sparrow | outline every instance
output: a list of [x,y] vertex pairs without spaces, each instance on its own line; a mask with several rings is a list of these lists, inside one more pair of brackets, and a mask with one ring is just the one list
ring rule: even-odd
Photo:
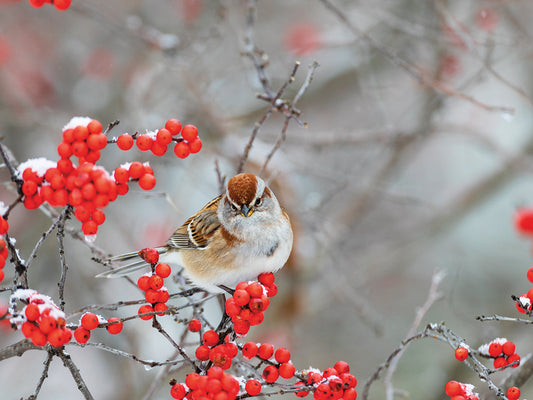
[[[214,293],[221,293],[225,287],[233,287],[239,282],[257,279],[258,275],[265,272],[275,272],[284,266],[292,250],[293,234],[288,214],[281,208],[275,195],[260,177],[249,173],[242,173],[231,178],[227,183],[225,193],[213,199],[176,230],[163,246],[157,247],[160,262],[175,263],[182,266],[186,275],[194,285]],[[135,261],[124,266],[102,273],[96,276],[109,278],[124,276],[147,266],[136,251],[109,258],[111,262]]]

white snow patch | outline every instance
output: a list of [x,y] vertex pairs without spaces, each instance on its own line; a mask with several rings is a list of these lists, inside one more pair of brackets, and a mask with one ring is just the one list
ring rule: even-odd
[[52,161],[47,159],[43,157],[29,159],[28,160],[20,164],[17,169],[17,177],[22,179],[22,175],[25,169],[30,168],[40,177],[43,177],[48,169],[57,167],[57,162]]
[[68,129],[73,129],[77,127],[78,126],[84,126],[86,127],[92,120],[92,118],[88,117],[84,117],[76,116],[71,119],[63,128],[63,132],[67,130]]
[[0,201],[0,215],[4,215],[7,211],[8,210],[8,206],[5,205],[4,202]]

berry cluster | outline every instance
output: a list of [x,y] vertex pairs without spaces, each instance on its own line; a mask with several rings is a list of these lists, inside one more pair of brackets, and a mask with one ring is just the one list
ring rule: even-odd
[[37,346],[45,346],[48,342],[51,346],[60,347],[69,342],[72,336],[71,330],[66,327],[66,321],[64,312],[59,309],[54,303],[51,298],[47,296],[30,289],[18,289],[11,297],[12,301],[20,300],[26,304],[21,313],[11,313],[15,316],[10,319],[11,323],[19,327],[25,337],[31,339],[32,343]]
[[106,320],[99,316],[95,314],[90,312],[85,312],[82,316],[80,320],[80,324],[74,331],[74,337],[77,342],[81,344],[85,344],[89,340],[91,335],[91,331],[97,328],[101,324],[107,324],[106,327],[107,331],[111,334],[117,334],[121,332],[123,327],[123,324],[118,317],[112,317]]
[[169,295],[168,291],[164,286],[164,279],[168,277],[171,273],[171,267],[165,263],[158,263],[159,258],[159,254],[156,249],[150,248],[146,248],[139,251],[139,255],[147,262],[152,265],[153,273],[141,276],[138,280],[137,285],[144,293],[146,301],[151,304],[139,306],[138,313],[143,320],[149,320],[153,318],[153,315],[141,315],[155,312],[159,315],[164,315],[168,307],[166,303],[169,299]]
[[505,338],[497,338],[492,341],[479,347],[478,351],[483,355],[490,357],[494,359],[493,364],[494,368],[501,368],[513,363],[516,363],[510,367],[515,368],[520,364],[521,357],[515,352],[515,344]]
[[[19,176],[23,181],[20,189],[24,197],[24,204],[27,209],[35,209],[45,202],[55,207],[69,205],[75,208],[75,216],[82,224],[82,231],[87,236],[96,235],[99,226],[106,220],[103,209],[120,195],[124,195],[129,191],[128,181],[136,181],[143,190],[152,190],[156,184],[153,170],[148,163],[143,164],[137,161],[125,164],[115,169],[114,180],[105,169],[94,164],[100,159],[101,152],[108,144],[117,141],[118,147],[125,150],[133,147],[134,137],[128,134],[120,135],[118,139],[107,140],[100,122],[89,118],[75,117],[63,128],[62,141],[57,148],[60,159],[56,162],[40,158],[31,160],[21,164],[18,169]],[[153,153],[160,156],[165,153],[167,145],[174,139],[181,150],[175,151],[182,159],[184,154],[183,145],[187,148],[186,155],[200,151],[201,145],[197,128],[193,125],[186,125],[182,130],[179,121],[172,119],[167,121],[166,128],[158,130],[153,139],[151,134],[135,135],[138,147],[142,149],[152,149]],[[181,132],[182,138],[178,139],[171,137]],[[3,226],[0,220],[0,232]],[[74,163],[72,157],[78,158]]]
[[247,334],[251,326],[260,325],[265,318],[263,312],[268,308],[270,302],[269,298],[275,296],[277,292],[277,287],[274,282],[275,279],[273,273],[264,273],[258,276],[259,282],[240,282],[236,287],[232,297],[228,298],[225,305],[226,312],[231,319],[234,325],[234,329],[237,336],[242,337]]
[[461,383],[453,380],[447,382],[445,386],[445,393],[449,396],[454,400],[479,400],[479,395],[473,392],[474,386],[470,384]]
[[[350,371],[349,364],[343,361],[338,361],[333,368],[327,368],[321,373],[315,370],[307,372],[307,382],[298,382],[300,384],[314,387],[314,400],[334,400],[338,399],[349,400],[353,400],[358,396],[355,388],[357,381],[356,377],[348,371]],[[307,396],[308,392],[307,390],[296,392],[297,397],[303,397]]]
[[[193,124],[185,125],[182,129],[182,124],[176,119],[169,119],[165,124],[164,128],[160,129],[156,132],[148,132],[144,134],[139,134],[131,135],[126,133],[119,136],[116,141],[118,147],[122,150],[128,150],[132,148],[135,141],[137,147],[142,151],[150,151],[157,156],[163,156],[166,152],[170,143],[175,142],[174,151],[175,155],[180,158],[186,158],[189,154],[199,152],[202,147],[202,143],[198,135],[198,129]],[[174,137],[181,133],[181,138]]]
[[71,0],[29,0],[29,4],[33,7],[35,8],[39,8],[43,6],[45,4],[53,4],[56,9],[62,11],[66,10],[70,7],[71,3]]
[[212,366],[207,371],[207,375],[201,375],[195,372],[188,374],[185,380],[185,385],[172,382],[171,395],[174,399],[182,399],[186,397],[188,399],[206,399],[229,400],[233,400],[237,397],[240,388],[238,380],[231,375],[224,372],[222,368],[216,366]]
[[117,190],[119,194],[124,195],[129,191],[128,181],[138,181],[139,187],[144,190],[151,190],[156,184],[156,178],[154,177],[154,173],[148,162],[143,164],[143,163],[136,161],[124,164],[118,167],[114,171],[114,177],[117,184]]
[[238,346],[227,338],[221,344],[219,336],[215,330],[208,330],[203,334],[202,339],[203,344],[197,347],[195,355],[198,360],[202,361],[206,361],[208,360],[212,362],[214,366],[221,368],[223,370],[227,370],[231,365],[232,359],[236,357],[238,353]]

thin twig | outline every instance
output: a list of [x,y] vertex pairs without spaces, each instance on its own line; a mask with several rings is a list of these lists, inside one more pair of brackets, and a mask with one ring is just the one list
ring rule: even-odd
[[37,397],[45,380],[48,376],[48,374],[49,368],[54,356],[53,352],[48,352],[48,354],[47,358],[44,363],[44,368],[38,383],[34,392],[31,396],[28,397],[28,400],[33,400],[37,399]]
[[69,354],[65,353],[62,349],[57,352],[58,357],[62,360],[64,365],[70,372],[76,384],[79,391],[81,392],[85,399],[90,400],[94,399],[81,375],[79,370],[75,364],[72,360]]
[[184,362],[184,359],[177,360],[161,361],[144,360],[137,357],[136,355],[114,348],[103,343],[96,343],[88,342],[84,344],[80,344],[76,342],[70,342],[69,345],[74,345],[80,347],[93,347],[116,355],[127,358],[134,361],[146,366],[151,367],[165,366],[172,365],[176,365]]
[[159,322],[158,322],[156,317],[154,316],[152,324],[153,327],[158,330],[158,332],[162,334],[172,345],[180,354],[184,359],[184,360],[188,362],[196,372],[200,372],[197,366],[189,357],[181,347],[180,345],[173,340],[170,336],[163,328]]
[[64,311],[65,304],[64,295],[64,291],[68,266],[66,261],[63,241],[64,237],[64,233],[65,223],[68,219],[72,211],[72,206],[68,205],[64,209],[59,218],[59,221],[57,233],[59,258],[60,258],[61,270],[60,281],[59,279],[58,285],[60,304],[60,308]]
[[[417,310],[415,318],[405,338],[406,339],[414,335],[418,329],[424,317],[435,302],[442,298],[442,294],[439,289],[446,273],[440,270],[436,270],[433,274],[430,287],[427,298],[424,304]],[[394,386],[392,382],[392,377],[397,367],[397,365],[401,357],[407,348],[405,345],[398,353],[394,360],[392,360],[383,380],[385,385],[386,395],[387,400],[394,400]]]
[[442,82],[432,78],[420,68],[409,63],[392,50],[388,48],[374,39],[366,33],[357,28],[346,16],[346,15],[329,0],[318,0],[328,9],[351,31],[354,36],[358,37],[383,55],[394,65],[402,69],[419,82],[424,85],[449,96],[455,97],[469,102],[487,111],[494,111],[512,115],[515,111],[513,107],[497,106],[488,105],[464,93],[459,92],[447,86]]

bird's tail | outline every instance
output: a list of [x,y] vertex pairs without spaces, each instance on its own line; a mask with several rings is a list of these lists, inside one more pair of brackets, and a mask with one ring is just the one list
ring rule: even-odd
[[[140,257],[138,252],[130,252],[115,256],[107,260],[111,263],[119,263],[134,260],[134,261],[127,264],[111,270],[103,272],[95,276],[98,278],[113,278],[122,277],[134,272],[143,269],[149,265]],[[164,246],[156,248],[160,255],[164,254],[168,251]]]

